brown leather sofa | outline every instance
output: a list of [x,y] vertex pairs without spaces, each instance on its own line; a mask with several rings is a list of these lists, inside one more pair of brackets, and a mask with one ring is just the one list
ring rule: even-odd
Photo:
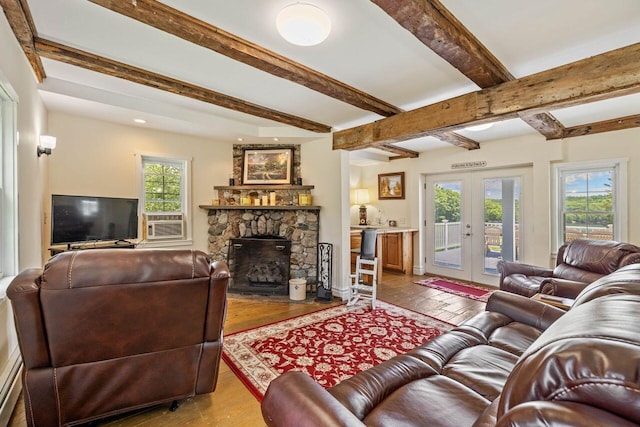
[[216,385],[221,354],[229,272],[225,263],[212,263],[203,252],[186,250],[97,249],[62,253],[51,259],[43,269],[30,269],[22,272],[11,282],[7,293],[12,302],[23,363],[23,391],[27,424],[31,426],[54,426],[73,425],[134,409],[182,399],[213,391]]
[[588,286],[566,314],[558,309],[513,293],[497,291],[491,295],[485,311],[446,333],[404,355],[400,355],[356,375],[329,389],[324,389],[305,374],[296,371],[283,374],[271,383],[262,402],[262,414],[268,426],[449,426],[453,427],[476,426],[623,426],[640,425],[640,385],[637,374],[640,346],[640,265],[633,265],[619,270]]
[[500,273],[500,289],[530,297],[537,293],[542,293],[571,298],[575,298],[586,285],[626,265],[640,262],[640,248],[631,244],[612,241],[604,241],[580,238],[560,247],[557,254],[556,265],[554,270],[515,262],[500,261],[497,268]]

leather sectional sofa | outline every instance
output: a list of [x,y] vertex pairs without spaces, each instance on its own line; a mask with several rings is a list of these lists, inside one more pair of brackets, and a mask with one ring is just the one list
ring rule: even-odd
[[271,383],[262,402],[263,417],[268,426],[453,426],[538,426],[542,425],[587,426],[628,426],[640,424],[640,327],[640,264],[625,267],[590,284],[580,293],[571,309],[567,312],[517,294],[495,291],[487,303],[486,310],[450,331],[415,349],[360,373],[329,389],[324,389],[305,374],[296,371],[283,374]]
[[549,269],[516,262],[500,261],[497,266],[500,273],[500,289],[530,297],[537,293],[542,293],[571,298],[575,298],[584,287],[604,276],[624,266],[635,263],[640,263],[640,248],[632,244],[613,241],[604,241],[580,238],[562,246],[558,250],[555,269]]

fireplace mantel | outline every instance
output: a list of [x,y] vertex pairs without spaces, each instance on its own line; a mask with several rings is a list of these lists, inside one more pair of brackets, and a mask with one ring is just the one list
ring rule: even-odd
[[265,205],[261,206],[249,205],[199,205],[199,208],[207,210],[319,210],[322,208],[319,206],[311,206],[289,205]]
[[310,190],[314,189],[314,185],[297,185],[281,184],[279,185],[245,185],[223,186],[214,186],[213,189],[216,190],[261,190],[265,191],[286,190]]

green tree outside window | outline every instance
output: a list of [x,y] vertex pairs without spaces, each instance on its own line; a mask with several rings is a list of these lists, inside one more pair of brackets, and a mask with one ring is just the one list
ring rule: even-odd
[[183,170],[182,165],[178,163],[164,162],[148,160],[143,163],[144,185],[144,208],[145,212],[182,212],[182,202]]

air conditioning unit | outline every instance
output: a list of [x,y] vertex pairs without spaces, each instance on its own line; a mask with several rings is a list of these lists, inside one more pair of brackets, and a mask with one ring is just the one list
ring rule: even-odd
[[152,213],[150,214],[146,214],[146,240],[152,240],[182,238],[184,237],[184,219],[183,214],[169,213]]

